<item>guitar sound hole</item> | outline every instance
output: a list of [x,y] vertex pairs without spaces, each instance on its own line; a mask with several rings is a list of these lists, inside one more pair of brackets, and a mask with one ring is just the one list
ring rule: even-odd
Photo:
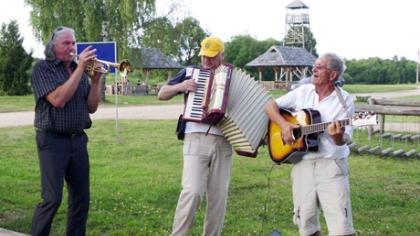
[[295,128],[293,131],[293,135],[295,140],[299,139],[301,136],[302,135],[301,130],[300,128]]

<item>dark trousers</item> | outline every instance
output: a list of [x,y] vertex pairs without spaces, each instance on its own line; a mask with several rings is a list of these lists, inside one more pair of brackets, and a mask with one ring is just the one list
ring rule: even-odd
[[64,180],[66,181],[68,190],[68,205],[67,224],[66,235],[85,235],[89,204],[89,161],[87,149],[88,136],[83,132],[76,134],[60,134],[43,131],[36,131],[36,141],[40,164],[41,186],[41,192],[42,202],[36,205],[32,223],[31,235],[49,235],[53,218],[62,201],[62,197]]

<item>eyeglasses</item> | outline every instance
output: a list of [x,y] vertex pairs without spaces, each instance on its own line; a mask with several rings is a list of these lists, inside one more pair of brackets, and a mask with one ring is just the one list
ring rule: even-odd
[[72,33],[74,36],[74,30],[72,28],[64,27],[59,27],[55,29],[52,34],[51,39],[51,40],[55,39],[56,36],[57,38],[58,33],[62,31],[68,31]]
[[327,66],[323,66],[318,64],[319,65],[315,64],[312,66],[313,71],[314,70],[316,69],[317,70],[322,70],[327,69],[325,70],[330,70]]

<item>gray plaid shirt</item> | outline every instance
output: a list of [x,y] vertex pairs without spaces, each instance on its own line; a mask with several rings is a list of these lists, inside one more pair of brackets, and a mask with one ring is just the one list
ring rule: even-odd
[[[33,67],[32,78],[32,85],[35,95],[36,104],[35,111],[35,127],[41,130],[45,130],[60,133],[72,133],[79,132],[91,126],[91,121],[88,108],[87,100],[90,89],[89,79],[87,75],[83,73],[79,86],[72,97],[62,109],[53,107],[46,98],[48,94],[67,81],[70,76],[62,62],[57,60],[51,61],[41,60]],[[78,66],[73,61],[72,66],[73,70]]]

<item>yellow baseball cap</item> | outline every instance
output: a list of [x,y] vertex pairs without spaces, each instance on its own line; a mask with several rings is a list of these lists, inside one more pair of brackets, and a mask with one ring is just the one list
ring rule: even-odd
[[214,57],[219,53],[223,51],[224,51],[224,44],[219,38],[212,36],[208,36],[210,37],[206,37],[201,43],[201,47],[199,55],[200,56]]

